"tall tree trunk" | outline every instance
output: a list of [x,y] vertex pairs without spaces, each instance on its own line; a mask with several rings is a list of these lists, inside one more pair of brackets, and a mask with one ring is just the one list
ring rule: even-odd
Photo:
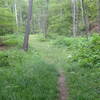
[[89,29],[89,22],[88,15],[87,6],[84,1],[85,0],[83,0],[83,4],[84,14],[84,21],[86,29],[86,35],[88,39]]
[[78,26],[77,23],[78,25],[77,21],[78,23],[77,14],[77,9],[78,11],[77,6],[77,0],[72,0],[72,9],[73,21],[73,35],[75,38],[78,31]]
[[44,20],[42,19],[44,19],[43,12],[43,8],[41,6],[40,15],[40,25],[41,33],[44,33],[44,28],[43,24]]
[[83,26],[85,24],[84,17],[84,9],[83,4],[83,0],[80,0],[81,8],[82,16],[82,20]]
[[26,30],[24,38],[24,40],[23,48],[26,52],[28,49],[28,47],[29,43],[28,45],[29,39],[30,27],[32,16],[32,12],[33,0],[29,0],[29,4],[28,13],[28,17],[26,26]]
[[20,30],[17,30],[21,32],[23,24],[22,11],[21,5],[20,4],[19,13],[19,26],[18,24],[19,28],[18,29]]
[[58,0],[58,2],[61,6],[59,8],[59,14],[61,18],[63,18],[63,14],[64,16],[62,6],[63,0]]
[[18,33],[18,14],[17,7],[16,0],[14,0],[14,7],[16,20],[17,31]]
[[78,0],[76,0],[76,32],[77,34],[75,35],[79,34],[79,9],[78,4]]
[[44,28],[44,32],[45,38],[47,38],[48,32],[48,8],[49,0],[46,0],[46,6],[45,11],[45,15]]

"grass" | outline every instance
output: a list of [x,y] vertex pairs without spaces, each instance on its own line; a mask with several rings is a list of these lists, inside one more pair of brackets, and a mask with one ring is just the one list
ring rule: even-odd
[[99,93],[100,87],[99,88],[100,82],[99,78],[100,74],[100,69],[90,69],[80,68],[78,64],[76,63],[74,63],[66,66],[69,68],[66,69],[67,83],[69,87],[69,100],[99,100],[100,98],[99,94],[100,92]]
[[[67,83],[69,87],[69,100],[99,100],[100,98],[100,78],[99,80],[100,72],[100,66],[96,66],[100,64],[99,62],[100,60],[100,56],[98,51],[100,50],[100,47],[98,46],[100,43],[98,38],[100,38],[99,36],[92,36],[94,37],[90,37],[89,40],[87,40],[79,38],[80,39],[79,41],[81,42],[78,42],[80,45],[75,46],[75,42],[74,44],[74,48],[73,46],[73,42],[69,49],[67,50],[71,51],[68,53],[72,56],[69,57],[71,58],[67,57],[67,61],[68,61],[64,68],[66,77]],[[89,59],[84,62],[85,58]],[[92,64],[91,66],[90,68],[90,64]],[[96,61],[93,60],[97,59],[96,60]]]
[[[99,100],[99,90],[100,90],[99,86],[100,82],[99,78],[100,74],[100,70],[99,68],[95,68],[91,69],[92,68],[86,68],[85,65],[82,69],[80,66],[78,62],[72,62],[74,54],[77,53],[78,53],[78,48],[79,48],[84,44],[88,42],[86,38],[70,38],[66,38],[64,37],[64,41],[63,38],[63,37],[58,37],[54,40],[52,40],[52,39],[48,41],[42,42],[38,40],[38,35],[34,36],[34,37],[32,36],[31,38],[33,42],[31,43],[33,44],[32,46],[37,49],[38,52],[39,50],[40,55],[47,63],[51,63],[56,66],[57,69],[64,69],[65,72],[66,82],[68,84],[69,90],[69,99],[67,100]],[[70,41],[68,44],[67,41]],[[62,39],[63,41],[61,41]],[[34,38],[36,39],[33,39]],[[90,39],[91,41],[91,38]]]
[[45,63],[38,54],[37,51],[32,48],[30,48],[29,52],[25,52],[17,47],[13,47],[15,48],[10,48],[9,50],[5,51],[0,51],[1,54],[5,53],[4,58],[5,56],[7,57],[6,59],[8,63],[7,65],[3,64],[3,62],[1,66],[0,67],[0,100],[56,100],[57,98],[58,93],[57,84],[57,78],[58,74],[55,68],[55,66]]
[[[20,49],[22,44],[21,39],[22,41],[22,37],[21,35],[18,41],[17,41],[16,36],[12,36],[12,39],[10,36],[6,36],[7,39],[13,41],[14,38],[16,42],[18,43],[14,45],[14,48],[8,48],[10,49],[4,51],[0,51],[0,57],[2,57],[2,62],[4,61],[4,63],[1,63],[0,68],[0,100],[58,100],[58,89],[57,82],[59,75],[58,71],[57,70],[63,69],[65,73],[66,81],[68,85],[69,91],[69,99],[67,100],[99,100],[100,87],[99,86],[100,82],[99,78],[100,74],[100,68],[96,68],[90,69],[91,68],[80,67],[80,66],[78,62],[72,62],[73,56],[77,52],[79,47],[83,44],[87,42],[89,42],[84,38],[74,38],[76,39],[57,36],[57,38],[53,38],[51,39],[49,38],[45,40],[41,35],[30,35],[30,47],[28,52],[24,52],[24,51]],[[9,44],[8,42],[5,43]],[[6,59],[7,62],[5,62]]]
[[10,35],[0,36],[0,41],[1,39],[0,44],[6,45],[4,46],[13,47],[11,46],[15,47],[13,46],[21,47],[22,43],[23,43],[23,39],[22,35],[17,34],[14,34]]

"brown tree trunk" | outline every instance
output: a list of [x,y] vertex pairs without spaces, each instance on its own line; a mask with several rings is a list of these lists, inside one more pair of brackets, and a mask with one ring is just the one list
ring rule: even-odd
[[82,22],[84,26],[85,22],[84,19],[85,21],[84,16],[84,9],[83,4],[83,0],[80,0],[81,9],[82,15]]
[[16,0],[14,0],[14,12],[15,12],[16,24],[17,30],[16,30],[18,34],[18,16],[17,5]]
[[86,32],[85,33],[88,39],[89,31],[89,20],[88,15],[87,6],[84,1],[85,0],[83,0],[83,4],[84,14],[84,23],[86,28]]
[[73,35],[75,38],[78,32],[78,13],[77,0],[72,0],[72,10],[73,22]]
[[26,33],[25,31],[24,41],[23,48],[26,52],[28,49],[28,47],[29,43],[28,45],[29,39],[30,27],[32,16],[32,12],[33,0],[29,0],[29,6],[28,11],[28,15],[26,27]]
[[44,27],[44,30],[45,38],[47,38],[48,32],[48,8],[49,0],[46,0],[46,4],[45,15],[45,20],[44,25],[45,23]]

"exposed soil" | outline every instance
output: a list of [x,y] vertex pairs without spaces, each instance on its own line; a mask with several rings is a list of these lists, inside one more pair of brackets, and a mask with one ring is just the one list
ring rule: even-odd
[[95,22],[96,23],[90,23],[89,30],[91,32],[98,32],[100,35],[100,24],[99,24]]
[[6,45],[2,44],[0,44],[0,50],[4,50],[8,48]]
[[65,79],[64,72],[62,71],[58,72],[60,73],[59,80],[58,85],[59,83],[59,92],[60,92],[59,96],[59,100],[68,100],[68,87],[67,89]]

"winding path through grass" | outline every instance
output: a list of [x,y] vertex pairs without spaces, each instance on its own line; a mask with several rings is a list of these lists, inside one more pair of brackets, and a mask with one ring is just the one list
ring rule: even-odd
[[65,49],[63,48],[54,47],[52,44],[54,40],[48,41],[42,41],[40,36],[40,40],[38,35],[37,35],[34,35],[30,36],[30,42],[33,48],[38,52],[39,52],[39,54],[46,63],[55,65],[57,70],[58,70],[59,76],[58,81],[59,95],[59,100],[67,100],[68,96],[68,89],[67,89],[68,87],[66,85],[66,79],[64,74],[63,67],[64,66],[66,62],[66,58],[68,54],[66,54],[66,47]]
[[68,96],[68,91],[67,87],[65,83],[65,76],[63,71],[61,69],[59,72],[60,74],[58,83],[59,85],[59,92],[60,92],[59,96],[59,100],[67,100]]

